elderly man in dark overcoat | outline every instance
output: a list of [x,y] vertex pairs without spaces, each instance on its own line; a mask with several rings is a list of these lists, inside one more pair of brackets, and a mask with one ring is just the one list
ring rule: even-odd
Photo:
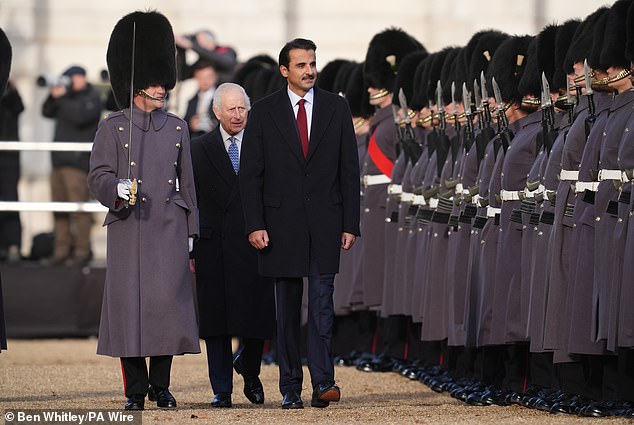
[[211,407],[231,407],[232,379],[232,335],[241,337],[243,345],[234,362],[236,371],[244,376],[244,395],[254,404],[264,403],[263,386],[259,379],[264,340],[272,338],[275,330],[275,308],[273,278],[259,276],[257,254],[244,236],[244,218],[238,181],[242,141],[251,101],[242,87],[232,83],[225,83],[218,87],[213,97],[213,110],[220,124],[213,131],[192,140],[192,157],[196,191],[200,214],[200,237],[194,244],[193,259],[196,275],[200,337],[205,340],[211,385],[215,395]]
[[[95,197],[109,209],[104,224],[107,228],[107,268],[97,353],[121,358],[127,401],[124,408],[131,410],[143,410],[145,396],[162,408],[176,408],[176,401],[169,391],[172,355],[200,352],[191,274],[189,270],[188,239],[198,236],[198,214],[187,126],[184,121],[163,109],[168,90],[174,87],[176,79],[173,32],[169,21],[158,12],[134,12],[121,19],[114,28],[108,48],[107,61],[115,99],[122,110],[113,113],[99,124],[91,156],[88,183]],[[136,50],[133,87],[130,87],[132,40],[136,40]],[[149,372],[144,357],[150,357]]]
[[249,242],[259,251],[259,270],[262,275],[276,277],[277,325],[277,347],[283,408],[303,408],[301,394],[303,377],[300,350],[300,316],[303,288],[302,278],[308,276],[308,318],[307,331],[308,353],[307,357],[313,390],[311,406],[324,407],[340,399],[340,389],[335,383],[331,346],[333,315],[333,282],[339,266],[340,249],[350,249],[359,233],[359,169],[356,142],[350,110],[343,98],[315,87],[316,67],[315,43],[305,39],[295,39],[286,44],[279,54],[279,71],[288,82],[283,88],[254,104],[245,133],[241,169],[239,181]]

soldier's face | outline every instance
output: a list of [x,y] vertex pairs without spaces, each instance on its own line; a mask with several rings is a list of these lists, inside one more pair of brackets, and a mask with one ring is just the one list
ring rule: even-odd
[[315,50],[291,49],[289,53],[289,67],[280,66],[280,72],[287,80],[289,88],[298,95],[302,97],[314,86],[317,75]]
[[213,110],[221,125],[224,130],[231,135],[235,135],[239,132],[246,126],[248,113],[244,96],[239,90],[228,90],[222,94],[221,102],[219,107],[214,106]]

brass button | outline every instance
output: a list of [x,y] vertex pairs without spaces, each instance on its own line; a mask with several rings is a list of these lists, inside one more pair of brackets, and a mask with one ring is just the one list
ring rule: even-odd
[[118,131],[121,132],[125,131],[124,130],[124,128],[120,126],[119,128],[118,126]]
[[135,161],[131,161],[130,166],[134,167],[135,165],[136,167],[136,162]]
[[171,178],[170,180],[169,178],[168,183],[170,185],[174,184],[174,182]]
[[146,197],[142,197],[141,200],[141,201],[145,203],[146,201],[147,203],[147,198]]
[[167,204],[168,203],[170,202],[170,198],[168,196],[166,199]]
[[624,222],[623,221],[623,219],[622,218],[618,218],[617,222],[620,223]]
[[139,178],[137,182],[139,185],[142,184],[142,180],[140,179]]
[[370,212],[370,209],[369,208],[365,208],[364,211],[366,213]]
[[124,148],[126,148],[127,149],[129,145],[128,144],[127,142],[125,145],[124,143]]
[[595,218],[596,223],[597,222],[599,222],[601,218],[598,216]]
[[180,143],[176,143],[176,145],[175,145],[177,149],[180,149],[181,148],[181,144]]
[[181,131],[182,129],[182,127],[181,126],[177,126],[176,129],[177,131]]
[[177,167],[175,166],[177,166],[177,162],[175,161],[173,164],[173,166]]

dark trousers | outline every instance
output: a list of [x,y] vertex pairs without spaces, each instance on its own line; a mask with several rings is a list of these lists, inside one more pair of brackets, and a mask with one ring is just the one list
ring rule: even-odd
[[161,389],[168,388],[170,384],[170,377],[171,365],[173,356],[157,356],[149,358],[149,371],[144,357],[127,357],[121,358],[122,371],[124,382],[124,390],[126,397],[144,398],[148,391],[148,385]]
[[[307,354],[308,366],[313,386],[322,383],[334,383],[334,365],[331,350],[331,346],[334,312],[333,302],[334,274],[319,274],[316,260],[311,255],[308,282],[308,291]],[[282,394],[292,391],[301,392],[303,378],[300,348],[300,326],[303,289],[303,278],[276,278],[277,335],[277,349],[280,374],[280,390]]]
[[[209,376],[210,381],[214,394],[232,394],[233,385],[233,357],[231,341],[231,336],[225,335],[220,336],[210,337],[205,339],[207,350],[207,357]],[[244,376],[259,376],[264,342],[264,340],[248,338],[242,338],[243,346],[240,351],[240,363]]]

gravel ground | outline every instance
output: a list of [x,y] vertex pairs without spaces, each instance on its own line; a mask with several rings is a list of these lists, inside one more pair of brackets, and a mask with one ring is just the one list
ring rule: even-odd
[[[456,424],[556,424],[589,423],[613,424],[634,422],[622,418],[596,419],[554,415],[517,406],[505,407],[472,407],[453,399],[446,394],[434,393],[421,383],[408,380],[394,373],[364,373],[352,368],[340,367],[336,368],[336,378],[342,392],[342,400],[325,409],[310,408],[310,385],[306,369],[303,397],[306,408],[302,410],[284,411],[280,409],[281,397],[277,388],[278,371],[276,366],[263,366],[261,375],[267,399],[263,406],[252,406],[242,393],[242,378],[234,375],[233,409],[212,410],[209,405],[212,395],[207,376],[205,355],[176,356],[173,363],[171,390],[178,402],[179,408],[174,411],[159,410],[147,402],[143,417],[143,424],[204,424],[209,423],[256,424],[318,423],[355,424],[375,423],[386,424],[429,424],[433,423]],[[119,360],[95,355],[96,339],[61,340],[9,340],[9,350],[0,353],[0,411],[11,409],[96,409],[117,410],[122,408],[124,401]]]

